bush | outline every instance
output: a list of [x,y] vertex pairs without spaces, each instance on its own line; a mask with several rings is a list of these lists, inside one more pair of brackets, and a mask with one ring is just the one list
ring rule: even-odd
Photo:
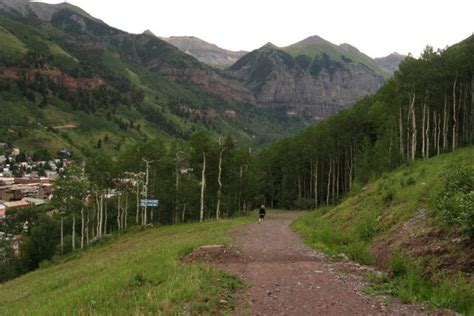
[[437,207],[446,223],[458,225],[460,227],[468,234],[472,237],[474,237],[474,170],[462,166],[449,170],[447,174],[444,182],[437,197],[436,202]]

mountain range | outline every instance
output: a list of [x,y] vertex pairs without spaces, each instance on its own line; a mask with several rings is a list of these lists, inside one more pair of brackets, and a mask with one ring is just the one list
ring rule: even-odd
[[249,52],[241,51],[236,52],[224,49],[193,36],[174,36],[172,37],[161,37],[161,39],[175,46],[182,51],[194,57],[205,64],[222,69],[228,68]]
[[371,59],[348,44],[335,45],[315,36],[290,46],[281,48],[268,44],[249,53],[227,51],[193,37],[174,37],[163,39],[148,31],[138,34],[132,34],[113,28],[79,8],[67,3],[53,5],[23,0],[0,0],[0,89],[1,105],[8,114],[0,118],[0,138],[26,147],[55,149],[60,146],[71,147],[82,153],[97,147],[98,140],[107,139],[103,146],[111,150],[118,150],[124,143],[161,134],[184,139],[197,129],[205,129],[214,134],[228,134],[247,144],[261,144],[292,133],[312,122],[319,120],[355,103],[358,99],[376,91],[390,74]]

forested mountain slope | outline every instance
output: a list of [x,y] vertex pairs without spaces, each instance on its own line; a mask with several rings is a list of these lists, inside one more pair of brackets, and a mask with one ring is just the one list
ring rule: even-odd
[[474,139],[474,80],[473,76],[474,58],[474,37],[470,37],[462,42],[443,51],[435,52],[429,46],[418,60],[408,56],[395,74],[375,95],[363,99],[352,108],[309,128],[295,137],[278,142],[267,149],[262,155],[264,162],[263,167],[267,180],[267,199],[276,207],[291,207],[296,203],[315,206],[335,202],[345,193],[350,190],[354,179],[364,182],[402,164],[411,162],[417,159],[424,159],[465,146],[473,145]]
[[335,114],[342,109],[350,107],[361,98],[375,92],[384,82],[387,74],[382,70],[368,57],[349,45],[337,46],[315,36],[291,46],[283,48],[279,48],[270,43],[246,55],[228,69],[231,76],[244,82],[247,87],[252,90],[258,102],[268,107],[285,107],[293,115],[309,116],[317,121]]
[[161,135],[187,139],[197,129],[205,129],[214,134],[231,135],[247,145],[267,142],[303,125],[302,121],[287,117],[285,112],[272,112],[260,109],[253,105],[253,95],[239,83],[223,77],[209,67],[152,35],[146,34],[134,35],[117,30],[90,16],[80,9],[67,4],[56,5],[1,0],[0,11],[0,94],[2,113],[0,120],[0,139],[30,151],[45,148],[53,152],[64,146],[84,155],[100,145],[108,151],[118,151],[124,144]]

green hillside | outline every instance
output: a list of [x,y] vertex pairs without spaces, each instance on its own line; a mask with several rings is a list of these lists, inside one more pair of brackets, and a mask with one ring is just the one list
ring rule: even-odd
[[389,74],[378,66],[373,59],[362,53],[356,48],[348,44],[343,44],[338,46],[327,41],[317,36],[313,36],[304,40],[286,47],[280,49],[295,57],[302,56],[306,56],[311,59],[320,58],[326,55],[332,60],[338,62],[345,62],[350,61],[362,64],[372,70],[376,73],[386,78],[390,76]]
[[[182,76],[195,70],[199,76],[213,78],[219,75],[210,68],[163,41],[148,35],[132,35],[113,28],[100,21],[81,15],[67,7],[53,14],[50,21],[21,17],[0,12],[0,108],[5,115],[0,116],[0,140],[30,151],[45,147],[53,153],[64,146],[83,156],[98,149],[117,153],[124,144],[163,135],[168,138],[187,138],[196,131],[203,129],[214,135],[229,135],[237,139],[241,144],[254,146],[266,143],[299,130],[305,124],[300,120],[284,116],[206,89]],[[172,73],[173,80],[162,74],[164,70]],[[99,141],[105,145],[97,149]],[[86,23],[78,25],[78,19]]]
[[[61,258],[45,267],[0,286],[2,297],[0,301],[0,315],[25,315],[52,314],[56,315],[77,314],[102,314],[127,315],[146,314],[209,314],[215,311],[230,308],[232,290],[243,285],[235,279],[215,270],[204,264],[181,264],[178,259],[196,247],[206,244],[223,244],[229,241],[229,233],[238,226],[251,221],[248,217],[201,224],[188,224],[156,228],[127,233],[85,252],[73,254],[66,258]],[[219,303],[224,298],[230,303],[223,304]]]
[[420,301],[427,300],[435,306],[453,308],[470,315],[474,312],[474,280],[471,275],[474,267],[474,246],[471,239],[461,231],[459,225],[446,224],[438,208],[436,200],[447,175],[454,168],[474,168],[474,148],[470,147],[426,160],[418,160],[411,165],[402,167],[362,187],[357,185],[340,204],[333,208],[322,208],[308,214],[296,221],[293,226],[300,231],[309,245],[333,255],[344,253],[351,258],[365,264],[375,264],[391,272],[392,281],[376,279],[378,283],[371,291],[382,291],[397,295],[406,301]]

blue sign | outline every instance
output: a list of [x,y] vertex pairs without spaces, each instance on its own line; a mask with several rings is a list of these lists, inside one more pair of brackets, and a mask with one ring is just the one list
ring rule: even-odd
[[158,207],[159,202],[158,200],[146,199],[141,199],[140,202],[140,206],[145,207],[143,206],[150,207]]

